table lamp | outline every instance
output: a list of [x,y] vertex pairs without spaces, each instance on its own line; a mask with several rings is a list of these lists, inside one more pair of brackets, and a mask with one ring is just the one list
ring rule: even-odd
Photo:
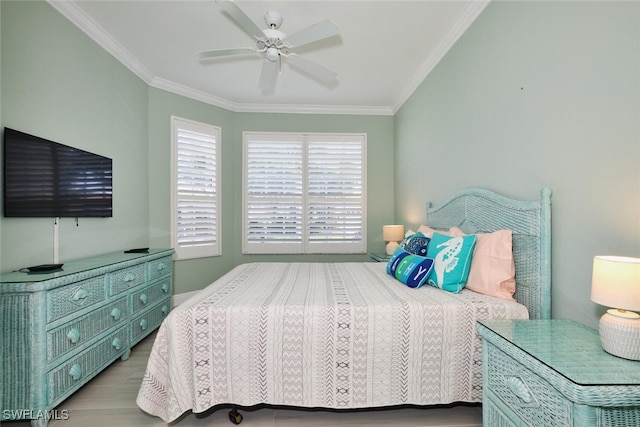
[[383,225],[383,240],[389,242],[386,246],[386,255],[392,255],[399,246],[399,242],[404,238],[404,225]]
[[601,318],[599,324],[599,334],[603,349],[610,354],[626,359],[640,360],[640,315],[634,311],[640,310],[640,258],[613,256],[595,256],[593,264],[591,300],[601,305],[611,307]]

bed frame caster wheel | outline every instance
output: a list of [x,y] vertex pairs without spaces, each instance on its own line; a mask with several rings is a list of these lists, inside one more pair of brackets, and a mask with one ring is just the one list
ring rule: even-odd
[[242,422],[243,418],[242,414],[240,414],[235,408],[230,411],[228,415],[230,420],[232,424],[238,425]]

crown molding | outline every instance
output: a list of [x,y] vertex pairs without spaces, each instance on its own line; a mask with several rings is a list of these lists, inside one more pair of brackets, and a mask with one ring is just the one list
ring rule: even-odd
[[149,83],[150,86],[172,93],[190,98],[205,103],[226,109],[235,112],[268,113],[299,114],[328,114],[351,115],[393,115],[391,108],[384,106],[365,107],[361,106],[329,105],[273,104],[257,104],[235,103],[223,98],[217,97],[205,92],[167,80],[155,77]]
[[275,113],[302,114],[315,114],[338,115],[365,115],[392,116],[393,114],[391,107],[383,106],[360,106],[338,105],[315,105],[293,104],[239,104],[235,111],[240,112]]
[[154,77],[149,83],[150,86],[175,94],[229,110],[234,112],[238,108],[237,104],[223,98],[214,96],[209,93],[202,91],[158,77]]
[[457,21],[431,55],[428,56],[398,96],[397,101],[391,108],[392,114],[396,113],[431,72],[482,12],[491,0],[472,0],[462,13]]
[[72,1],[66,1],[46,0],[50,5],[80,29],[106,51],[122,63],[126,67],[145,82],[149,84],[155,76],[143,65],[128,51],[116,41],[96,22]]

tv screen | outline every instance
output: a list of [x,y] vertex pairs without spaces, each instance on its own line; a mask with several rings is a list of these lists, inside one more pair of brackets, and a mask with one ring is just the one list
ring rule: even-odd
[[112,160],[105,157],[5,127],[4,132],[3,206],[4,217],[112,217]]

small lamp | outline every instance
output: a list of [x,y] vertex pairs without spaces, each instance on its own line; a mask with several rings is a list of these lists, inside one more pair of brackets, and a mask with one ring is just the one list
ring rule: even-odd
[[597,303],[611,308],[601,318],[599,324],[599,335],[604,350],[611,354],[625,359],[640,360],[640,315],[634,311],[640,310],[640,258],[636,258],[613,256],[595,256],[593,264],[591,300]]
[[404,225],[383,225],[383,240],[389,242],[386,246],[386,255],[392,255],[399,246],[399,242],[404,238]]

